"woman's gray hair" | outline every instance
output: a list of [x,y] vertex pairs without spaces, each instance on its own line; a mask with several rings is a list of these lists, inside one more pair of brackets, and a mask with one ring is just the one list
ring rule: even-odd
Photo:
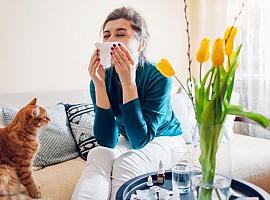
[[132,8],[126,7],[122,7],[114,10],[110,13],[109,14],[106,19],[102,26],[102,30],[101,30],[103,33],[106,24],[110,21],[117,20],[122,18],[127,20],[132,23],[131,24],[132,29],[137,33],[138,37],[139,40],[144,42],[144,48],[142,52],[140,52],[139,59],[139,64],[142,65],[143,65],[146,59],[145,52],[147,44],[147,41],[150,35],[149,34],[147,25],[145,19],[136,11]]

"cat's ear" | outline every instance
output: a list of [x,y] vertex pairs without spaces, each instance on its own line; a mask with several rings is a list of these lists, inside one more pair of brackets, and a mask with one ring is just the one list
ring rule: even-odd
[[36,105],[37,99],[38,98],[34,98],[28,105]]
[[36,107],[32,110],[32,114],[30,114],[34,117],[38,117],[40,113],[40,108],[38,106]]

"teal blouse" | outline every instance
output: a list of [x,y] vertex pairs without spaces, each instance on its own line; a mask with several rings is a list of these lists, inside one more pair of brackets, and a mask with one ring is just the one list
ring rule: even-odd
[[95,88],[92,80],[90,83],[90,93],[95,110],[94,131],[94,135],[98,143],[102,146],[113,148],[118,144],[118,133],[126,137],[130,144],[132,149],[138,149],[142,148],[156,137],[159,136],[173,136],[182,134],[180,124],[171,108],[170,97],[170,93],[172,85],[172,80],[163,76],[156,68],[155,65],[149,62],[145,62],[144,66],[139,66],[136,71],[136,82],[138,94],[138,98],[124,104],[123,103],[121,86],[118,75],[113,67],[106,69],[105,74],[105,78],[106,88],[111,107],[110,109],[99,108],[96,104]]

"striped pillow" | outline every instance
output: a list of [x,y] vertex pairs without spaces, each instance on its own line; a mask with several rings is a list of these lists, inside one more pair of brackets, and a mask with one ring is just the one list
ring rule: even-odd
[[71,105],[69,104],[65,104],[65,105],[67,116],[71,130],[78,148],[81,156],[85,161],[87,158],[88,153],[90,150],[98,145],[95,138],[93,133],[94,115],[94,106],[91,104],[75,104]]

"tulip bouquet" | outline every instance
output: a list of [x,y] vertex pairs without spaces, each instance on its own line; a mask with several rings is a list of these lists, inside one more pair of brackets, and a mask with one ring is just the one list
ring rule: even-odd
[[[199,159],[202,171],[202,187],[198,198],[201,200],[211,200],[214,182],[216,162],[216,154],[223,135],[221,129],[227,115],[235,115],[245,117],[255,121],[264,127],[268,127],[269,121],[262,115],[257,113],[245,111],[240,105],[232,105],[230,102],[234,85],[235,73],[239,63],[239,55],[242,45],[241,43],[234,51],[234,39],[237,33],[237,27],[231,26],[226,31],[223,38],[219,38],[215,40],[212,49],[211,57],[212,63],[210,67],[205,74],[202,74],[203,65],[210,59],[210,41],[208,38],[204,38],[201,42],[199,50],[197,52],[196,59],[200,65],[199,76],[196,81],[196,79],[190,75],[186,89],[179,79],[176,76],[174,68],[172,67],[167,59],[161,59],[159,63],[157,63],[157,68],[165,77],[175,77],[183,89],[187,94],[191,100],[194,107],[195,114],[200,136],[200,145],[201,153]],[[218,194],[218,199],[221,199]]]

